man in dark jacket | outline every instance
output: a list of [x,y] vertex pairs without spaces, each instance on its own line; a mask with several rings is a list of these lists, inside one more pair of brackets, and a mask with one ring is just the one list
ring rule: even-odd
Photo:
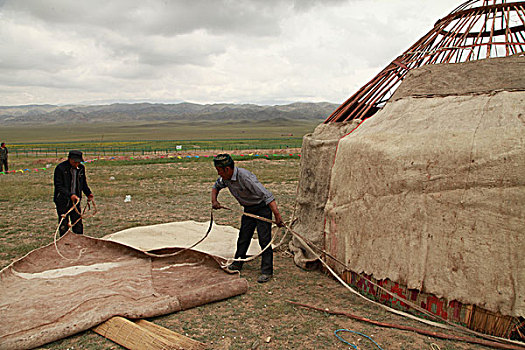
[[7,173],[8,171],[8,150],[4,142],[2,142],[0,146],[0,172],[3,172]]
[[72,228],[72,231],[77,234],[83,234],[83,224],[79,213],[81,209],[80,202],[83,192],[87,197],[90,202],[94,196],[88,186],[84,166],[81,162],[83,162],[83,156],[81,151],[75,150],[69,151],[68,159],[57,166],[54,172],[54,204],[55,202],[59,223],[62,219],[62,215],[66,213],[78,202],[77,206],[78,212],[74,209],[64,218],[59,228],[60,236],[63,236],[68,230],[68,221],[71,221],[71,225],[77,222]]

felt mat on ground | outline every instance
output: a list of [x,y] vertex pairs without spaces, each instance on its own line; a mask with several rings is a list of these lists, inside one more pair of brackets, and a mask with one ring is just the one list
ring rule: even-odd
[[116,315],[132,318],[145,318],[171,313],[245,293],[248,283],[237,274],[230,274],[221,269],[218,258],[201,252],[186,250],[176,256],[160,258],[151,257],[140,251],[118,243],[69,233],[57,241],[58,250],[66,259],[59,255],[53,243],[35,250],[0,271],[0,349],[22,349],[31,348],[75,334],[99,324]]

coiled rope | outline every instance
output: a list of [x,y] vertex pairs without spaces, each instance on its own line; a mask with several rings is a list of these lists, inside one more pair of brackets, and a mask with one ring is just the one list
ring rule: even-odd
[[[57,228],[54,235],[54,245],[57,252],[61,257],[67,260],[78,260],[82,254],[86,250],[82,249],[77,257],[73,259],[65,257],[60,251],[57,244],[57,237],[59,233],[61,225],[69,213],[70,213],[74,210],[79,214],[79,218],[72,224],[68,222],[68,229],[66,233],[70,231],[72,227],[76,225],[82,219],[94,216],[97,212],[96,204],[95,204],[94,200],[88,200],[84,208],[81,212],[78,207],[80,200],[77,200],[69,210],[65,213],[61,215],[61,219],[58,224]],[[86,214],[87,211],[91,211],[91,204],[93,207],[93,212]]]
[[370,337],[362,333],[356,331],[345,329],[336,329],[338,330],[334,331],[335,336],[341,341],[357,350],[358,350],[358,347],[356,345],[349,342],[342,338],[338,333],[341,332],[348,332],[356,334],[366,338],[373,342],[377,347],[378,349],[383,350],[379,345],[377,342],[376,342]]

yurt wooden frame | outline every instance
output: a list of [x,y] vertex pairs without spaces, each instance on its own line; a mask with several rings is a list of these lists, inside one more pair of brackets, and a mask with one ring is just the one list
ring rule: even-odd
[[469,0],[458,7],[447,16],[439,20],[431,30],[401,55],[395,59],[375,77],[360,89],[339,107],[326,119],[324,123],[342,122],[354,119],[365,119],[376,113],[389,99],[410,70],[429,64],[454,63],[497,57],[503,57],[525,53],[525,1],[508,2],[504,0]]

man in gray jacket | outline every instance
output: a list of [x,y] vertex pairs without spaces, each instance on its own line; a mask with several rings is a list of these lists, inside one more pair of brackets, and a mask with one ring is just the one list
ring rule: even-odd
[[[213,209],[219,209],[222,207],[217,199],[219,191],[227,187],[232,195],[244,208],[245,212],[257,215],[271,220],[273,212],[277,225],[281,227],[285,225],[280,214],[273,194],[262,185],[254,174],[243,168],[235,167],[234,162],[229,154],[218,154],[214,159],[214,164],[219,177],[212,188],[211,195],[211,200]],[[260,246],[263,250],[271,241],[271,224],[245,215],[243,215],[241,221],[241,226],[237,242],[237,249],[235,254],[235,258],[245,259],[247,251],[256,227]],[[273,275],[273,251],[270,246],[262,255],[261,268],[261,274],[257,280],[260,284],[269,281]],[[231,270],[242,270],[242,262],[235,262],[227,268]]]

